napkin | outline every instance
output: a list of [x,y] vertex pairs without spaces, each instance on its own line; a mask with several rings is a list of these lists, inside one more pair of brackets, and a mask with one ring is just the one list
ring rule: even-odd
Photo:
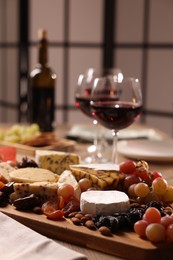
[[[67,134],[67,138],[73,139],[76,140],[87,141],[92,142],[97,134],[101,138],[102,136],[109,141],[113,140],[112,139],[112,131],[103,127],[83,124],[77,124],[73,126],[72,126],[68,133]],[[126,139],[138,139],[138,138],[142,139],[147,138],[145,139],[160,140],[162,139],[161,137],[154,129],[150,128],[141,128],[143,129],[138,128],[128,127],[128,128],[121,130],[118,134],[118,138],[119,140]]]
[[82,254],[69,249],[42,235],[25,226],[13,219],[0,212],[0,229],[1,233],[0,244],[0,253],[3,260],[62,260],[86,260],[87,258]]

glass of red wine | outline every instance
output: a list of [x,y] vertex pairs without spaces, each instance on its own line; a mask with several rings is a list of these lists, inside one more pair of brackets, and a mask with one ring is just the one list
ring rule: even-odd
[[132,124],[140,115],[142,112],[142,95],[140,83],[138,79],[132,78],[124,78],[120,81],[115,75],[108,75],[103,77],[99,77],[94,80],[93,88],[91,94],[91,99],[90,103],[92,114],[96,119],[98,123],[107,128],[112,130],[113,136],[112,163],[117,163],[117,150],[118,132],[122,129],[126,128]]
[[[98,76],[97,70],[93,68],[89,68],[85,74],[83,74],[79,75],[78,79],[77,86],[75,93],[75,99],[76,107],[87,116],[92,119],[94,125],[98,124],[95,118],[93,118],[90,105],[91,91],[92,91],[94,79]],[[94,144],[87,149],[91,151],[90,152],[91,156],[87,156],[84,161],[87,163],[91,163],[96,161],[96,157],[97,141],[97,135],[95,135],[93,143]]]

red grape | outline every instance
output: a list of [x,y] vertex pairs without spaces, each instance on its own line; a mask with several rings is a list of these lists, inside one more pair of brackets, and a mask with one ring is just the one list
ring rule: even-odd
[[143,160],[141,160],[137,162],[136,167],[135,174],[139,177],[144,181],[147,183],[150,183],[151,181],[149,170],[149,166],[147,162]]
[[147,221],[149,223],[159,223],[161,219],[161,214],[159,210],[157,208],[153,207],[149,207],[145,212],[144,216],[143,214],[143,219]]
[[78,182],[82,192],[87,190],[92,187],[92,181],[87,178],[83,178],[78,181],[80,182]]
[[161,173],[155,170],[150,173],[151,175],[151,179],[152,181],[157,178],[159,177],[163,177]]
[[168,185],[168,186],[165,193],[163,194],[162,199],[164,202],[171,202],[169,203],[173,202],[173,186]]
[[173,224],[173,218],[172,218],[168,215],[164,216],[163,216],[160,221],[161,224],[166,228],[171,224]]
[[162,224],[158,223],[153,223],[149,224],[146,228],[145,232],[146,236],[149,241],[157,243],[158,242],[164,241],[166,237],[166,232],[165,228]]
[[166,191],[168,186],[168,184],[166,180],[160,177],[159,177],[155,179],[154,179],[152,183],[152,188],[155,193],[159,195],[163,195]]
[[128,191],[128,196],[131,198],[135,198],[136,197],[135,190],[134,192],[135,186],[138,184],[133,184],[129,186]]
[[148,202],[155,201],[160,202],[160,198],[159,195],[157,195],[152,189],[145,198],[145,199],[144,203],[147,204]]
[[144,220],[141,220],[137,221],[134,225],[134,230],[139,236],[144,238],[145,237],[146,237],[145,231],[148,224],[148,222]]
[[134,191],[136,195],[136,196],[144,198],[145,197],[149,194],[150,191],[148,185],[145,183],[141,182],[137,184],[136,183],[134,190]]
[[167,227],[166,234],[167,238],[169,241],[173,241],[173,224],[171,224]]
[[135,171],[136,167],[136,163],[134,161],[130,160],[120,163],[119,167],[121,172],[124,172],[122,173],[129,175],[127,174],[131,174]]
[[141,168],[136,168],[135,174],[139,177],[142,179],[140,180],[147,182],[145,183],[150,183],[151,179],[150,180],[149,172],[143,167],[139,167]]
[[61,184],[58,188],[58,196],[62,196],[65,202],[69,202],[70,200],[74,195],[74,187],[70,184],[65,183]]
[[127,190],[132,184],[134,184],[141,182],[140,181],[139,177],[133,174],[130,174],[126,176],[124,180],[124,185]]

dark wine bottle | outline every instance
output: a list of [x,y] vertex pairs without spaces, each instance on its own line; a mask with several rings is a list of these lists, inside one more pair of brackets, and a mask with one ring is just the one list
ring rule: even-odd
[[39,30],[38,34],[39,38],[38,49],[38,63],[35,68],[31,71],[30,76],[29,101],[29,105],[30,123],[37,123],[43,132],[51,131],[54,129],[55,111],[55,87],[56,75],[48,65],[48,49],[47,32],[44,30]]

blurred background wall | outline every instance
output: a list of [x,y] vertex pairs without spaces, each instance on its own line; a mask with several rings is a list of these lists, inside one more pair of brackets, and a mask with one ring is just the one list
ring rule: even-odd
[[101,68],[105,66],[109,66],[121,68],[125,76],[137,77],[141,80],[144,102],[143,121],[172,135],[173,129],[173,34],[172,26],[173,22],[173,0],[168,0],[24,0],[0,0],[0,122],[26,122],[28,77],[29,73],[34,67],[37,62],[37,31],[41,28],[47,29],[49,42],[49,63],[57,74],[56,99],[56,123],[85,123],[91,121],[75,108],[74,93],[79,73],[85,72],[90,67]]

